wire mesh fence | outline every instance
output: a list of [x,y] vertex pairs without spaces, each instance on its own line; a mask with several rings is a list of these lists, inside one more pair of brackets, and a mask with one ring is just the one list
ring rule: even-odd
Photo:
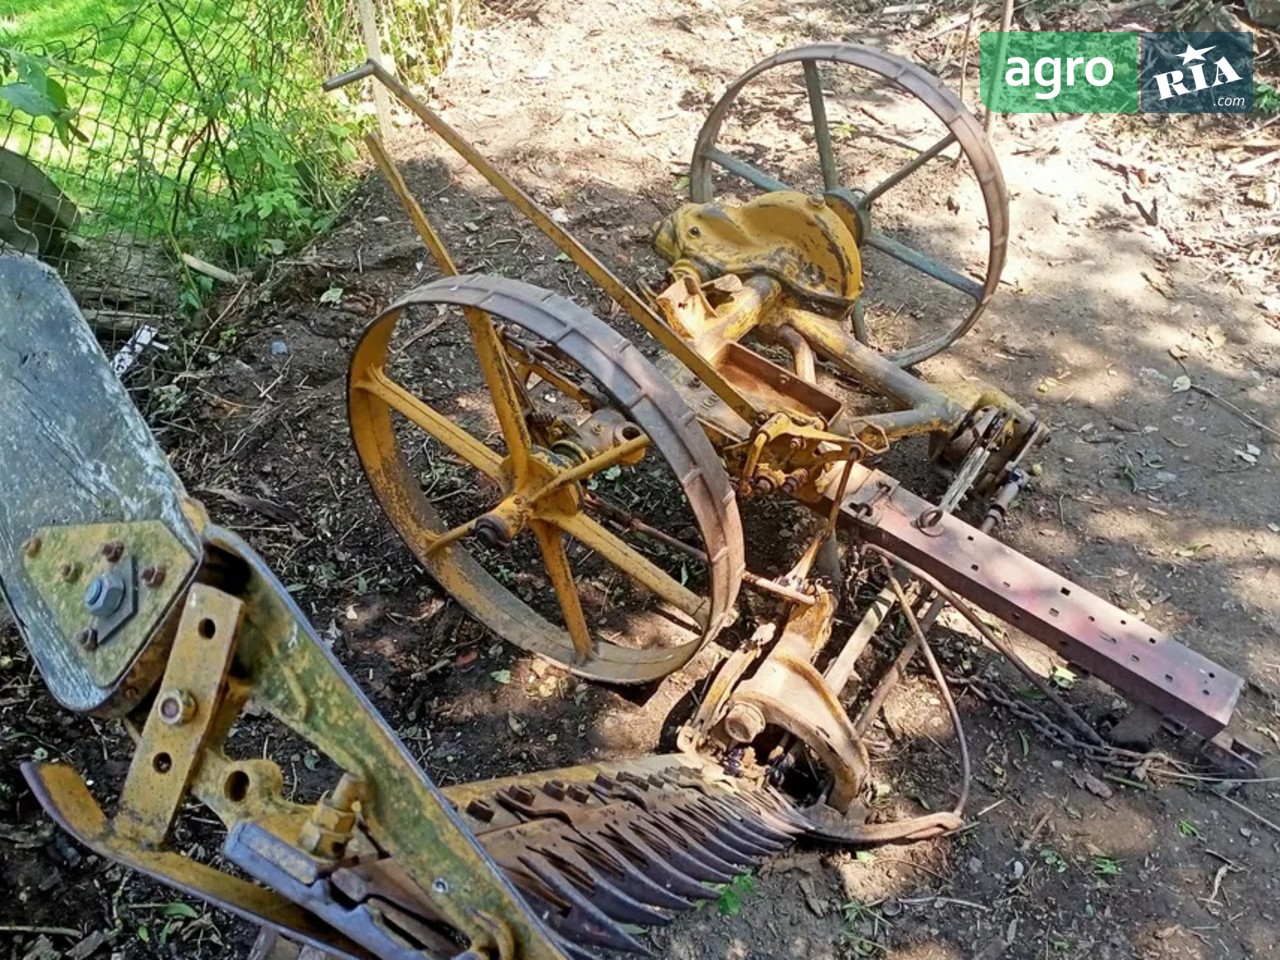
[[[196,308],[211,284],[207,277],[183,268],[182,254],[235,271],[295,247],[326,227],[339,208],[352,161],[360,107],[321,92],[322,78],[365,59],[355,0],[145,0],[116,20],[67,37],[19,37],[22,47],[14,62],[6,43],[0,55],[26,84],[66,105],[56,117],[9,93],[0,104],[0,248],[39,256],[60,270],[91,323],[126,332],[145,322],[161,328]],[[376,0],[383,48],[412,79],[425,80],[442,67],[458,12],[452,0]]]

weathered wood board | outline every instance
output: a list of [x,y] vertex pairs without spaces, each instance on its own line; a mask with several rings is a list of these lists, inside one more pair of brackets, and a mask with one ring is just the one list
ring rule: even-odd
[[[111,690],[96,683],[72,637],[59,627],[52,610],[28,572],[24,546],[41,527],[160,520],[194,561],[201,553],[200,536],[182,511],[184,490],[56,272],[31,258],[0,256],[0,588],[51,692],[67,708],[79,711],[101,710]],[[126,659],[136,660],[155,631],[142,623],[118,639],[132,646]]]

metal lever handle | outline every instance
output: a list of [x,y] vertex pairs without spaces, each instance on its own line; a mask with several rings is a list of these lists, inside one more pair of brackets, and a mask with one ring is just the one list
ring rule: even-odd
[[322,85],[322,89],[327,92],[331,92],[339,88],[373,75],[375,71],[375,62],[370,60],[360,66],[348,71],[325,80]]

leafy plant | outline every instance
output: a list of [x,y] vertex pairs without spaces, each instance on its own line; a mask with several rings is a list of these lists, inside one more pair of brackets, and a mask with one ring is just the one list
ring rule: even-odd
[[716,902],[718,911],[721,915],[730,917],[737,916],[741,911],[744,899],[755,890],[755,879],[749,874],[741,874],[720,888],[719,896]]
[[214,289],[214,281],[208,276],[187,271],[184,277],[178,300],[178,312],[180,316],[189,317],[195,316],[201,309],[203,305]]
[[50,75],[51,71],[69,76],[90,77],[97,73],[91,68],[30,54],[11,46],[0,46],[0,70],[4,79],[9,81],[0,86],[0,97],[13,108],[34,117],[50,120],[63,143],[68,144],[72,134],[83,141],[88,138],[72,123],[78,112],[70,106],[66,89],[60,81]]
[[1041,860],[1046,867],[1060,874],[1065,872],[1067,868],[1067,862],[1058,851],[1050,847],[1041,847],[1038,852]]
[[1098,875],[1105,878],[1111,878],[1119,875],[1122,869],[1120,863],[1113,858],[1102,855],[1095,855],[1093,858],[1094,872]]
[[1253,107],[1256,112],[1273,114],[1280,113],[1280,91],[1268,84],[1261,82],[1255,82]]
[[1177,828],[1180,834],[1185,837],[1198,839],[1202,836],[1201,832],[1195,823],[1189,819],[1183,818],[1178,821]]

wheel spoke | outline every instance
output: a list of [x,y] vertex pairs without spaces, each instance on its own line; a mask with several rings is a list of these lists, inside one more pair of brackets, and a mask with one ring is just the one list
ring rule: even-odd
[[660,598],[694,619],[700,627],[705,628],[708,614],[708,601],[686,588],[613,533],[591,518],[580,513],[571,516],[550,518],[559,528],[599,554],[603,559],[635,580]]
[[896,171],[865,194],[862,201],[863,205],[869,205],[881,195],[911,175],[918,169],[938,155],[957,140],[955,133],[950,131],[946,136]]
[[570,399],[590,409],[599,405],[599,398],[591,395],[578,384],[549,367],[537,359],[523,355],[520,347],[513,344],[504,337],[504,344],[508,357],[525,384],[524,389],[527,394],[530,388],[527,383],[529,377],[535,375]]
[[373,369],[355,386],[375,396],[407,418],[410,422],[441,442],[475,468],[495,480],[501,480],[501,457],[459,426],[390,379],[382,369]]
[[584,663],[590,659],[593,651],[591,637],[564,543],[564,535],[555,525],[539,521],[532,521],[530,525],[538,540],[544,563],[557,597],[574,649],[577,662]]
[[976,301],[980,301],[983,293],[983,285],[959,273],[947,266],[936,262],[921,252],[879,233],[872,233],[867,237],[866,244],[966,294]]
[[605,470],[649,446],[649,438],[643,434],[606,450],[575,466],[558,473],[543,486],[530,495],[529,500],[533,503],[555,491]]
[[471,520],[464,523],[428,540],[424,549],[425,555],[430,555],[438,551],[451,543],[472,532],[475,526],[475,521]]
[[839,184],[838,175],[832,145],[820,75],[816,60],[804,60],[803,67],[811,113],[819,155],[824,188],[833,191]]
[[705,151],[705,156],[729,172],[741,178],[766,191],[781,191],[790,189],[786,184],[771,177],[763,171],[748,163],[723,152],[717,148],[710,148]]
[[509,360],[490,316],[481,309],[467,307],[464,312],[480,365],[508,451],[516,484],[521,483],[528,474],[530,453],[532,445],[524,412],[521,393],[516,386]]

